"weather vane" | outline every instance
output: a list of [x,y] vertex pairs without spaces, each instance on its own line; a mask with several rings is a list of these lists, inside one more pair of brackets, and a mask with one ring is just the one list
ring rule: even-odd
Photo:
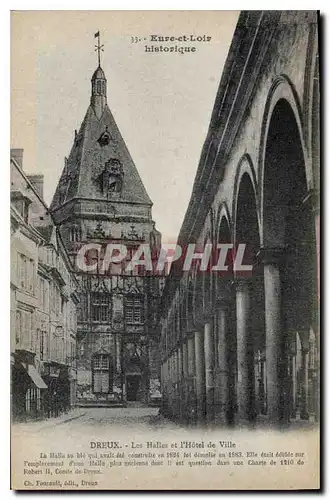
[[100,54],[101,50],[102,52],[104,51],[103,47],[105,46],[100,44],[100,32],[99,30],[96,34],[95,32],[94,38],[98,38],[98,45],[95,45],[95,52],[97,49],[98,55],[98,64],[100,67]]

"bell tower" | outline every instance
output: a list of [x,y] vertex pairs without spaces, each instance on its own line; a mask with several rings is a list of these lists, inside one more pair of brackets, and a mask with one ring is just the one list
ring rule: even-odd
[[91,81],[92,85],[91,104],[93,108],[98,119],[100,119],[107,103],[107,81],[104,72],[100,66],[99,66],[94,73]]
[[[80,302],[77,321],[77,401],[82,404],[107,405],[124,403],[130,400],[148,404],[159,390],[158,363],[159,354],[155,314],[160,296],[159,279],[141,273],[137,274],[123,269],[120,273],[102,272],[102,254],[110,243],[126,245],[128,255],[133,255],[140,245],[148,244],[152,251],[160,247],[160,235],[152,218],[152,204],[107,102],[107,81],[100,63],[100,54],[103,49],[98,31],[97,36],[98,66],[91,79],[91,101],[79,130],[75,135],[70,153],[64,164],[64,168],[51,204],[50,209],[59,227],[80,284]],[[96,249],[102,247],[102,252],[92,250],[88,257],[95,263],[94,270],[88,272],[79,268],[77,256],[80,250],[87,245],[94,245]]]

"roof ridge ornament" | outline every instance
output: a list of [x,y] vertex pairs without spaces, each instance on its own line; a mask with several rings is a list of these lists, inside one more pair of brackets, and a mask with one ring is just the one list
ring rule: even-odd
[[101,51],[104,52],[104,44],[101,45],[100,40],[100,31],[98,31],[98,32],[94,34],[94,38],[98,38],[98,43],[99,44],[95,45],[95,51],[99,52],[98,53],[98,65],[100,68],[100,55]]

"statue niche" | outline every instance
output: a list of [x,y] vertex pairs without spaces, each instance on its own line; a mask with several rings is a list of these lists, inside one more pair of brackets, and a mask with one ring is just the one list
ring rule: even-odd
[[109,194],[109,195],[122,192],[123,182],[123,176],[124,176],[122,164],[119,160],[115,158],[111,158],[105,163],[105,167],[101,174],[99,178],[102,194]]

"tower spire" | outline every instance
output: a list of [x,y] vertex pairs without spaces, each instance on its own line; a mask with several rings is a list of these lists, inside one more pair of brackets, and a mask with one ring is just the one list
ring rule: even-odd
[[94,34],[94,38],[98,38],[98,42],[95,48],[98,54],[98,66],[93,75],[91,80],[92,86],[91,104],[98,119],[101,117],[107,101],[106,97],[107,95],[106,82],[106,78],[104,73],[100,65],[100,54],[103,49],[104,45],[101,45],[100,40],[100,31]]
[[98,65],[100,68],[100,53],[104,51],[104,47],[103,43],[101,46],[100,41],[100,32],[99,30],[96,34],[95,32],[94,38],[98,38],[98,43],[99,44],[95,45],[95,51],[99,52],[98,53]]

